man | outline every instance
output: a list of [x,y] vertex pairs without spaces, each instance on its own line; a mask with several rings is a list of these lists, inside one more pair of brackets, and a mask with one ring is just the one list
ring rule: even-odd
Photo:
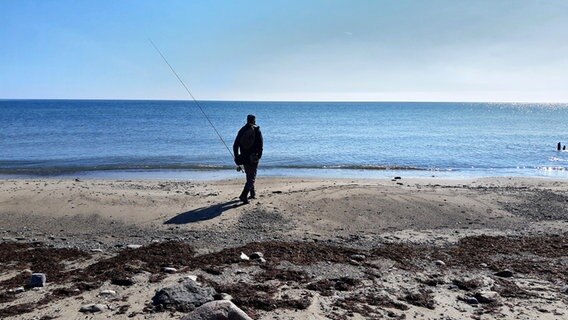
[[[247,122],[239,131],[235,139],[233,146],[233,150],[235,157],[235,163],[238,165],[244,165],[244,169],[246,174],[246,183],[242,192],[239,198],[245,204],[249,203],[248,199],[254,199],[256,194],[255,193],[254,185],[259,161],[261,159],[263,151],[263,139],[260,127],[256,125],[256,117],[251,114],[247,116]],[[247,197],[250,191],[250,197]]]

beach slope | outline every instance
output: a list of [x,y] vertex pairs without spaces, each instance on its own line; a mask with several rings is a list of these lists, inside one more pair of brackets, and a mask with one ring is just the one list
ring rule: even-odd
[[[85,314],[92,318],[140,318],[163,319],[180,318],[189,310],[171,310],[151,302],[155,291],[194,275],[200,284],[231,295],[234,303],[255,319],[290,319],[402,318],[447,319],[507,317],[557,319],[567,316],[566,261],[568,254],[568,185],[562,180],[518,178],[489,178],[468,180],[412,179],[361,180],[341,179],[264,178],[257,181],[258,197],[245,206],[236,201],[243,181],[172,181],[20,179],[0,181],[0,234],[2,241],[0,272],[0,317],[11,319],[85,318],[80,308],[91,303],[105,305],[102,311]],[[47,275],[47,285],[37,290],[26,286],[31,272],[41,272]],[[264,259],[241,260],[241,252],[248,256],[254,252],[261,252]]]

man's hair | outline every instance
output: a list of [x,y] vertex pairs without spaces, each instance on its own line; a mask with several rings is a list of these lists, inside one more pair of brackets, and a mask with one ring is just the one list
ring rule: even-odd
[[247,116],[247,123],[251,123],[255,122],[256,117],[255,116],[255,115],[250,114],[248,115]]

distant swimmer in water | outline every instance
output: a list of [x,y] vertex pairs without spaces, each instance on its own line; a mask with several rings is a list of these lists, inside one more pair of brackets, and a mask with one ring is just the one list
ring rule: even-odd
[[[558,142],[557,147],[557,151],[560,151],[562,146],[561,147],[561,142]],[[564,147],[565,149],[565,146]]]

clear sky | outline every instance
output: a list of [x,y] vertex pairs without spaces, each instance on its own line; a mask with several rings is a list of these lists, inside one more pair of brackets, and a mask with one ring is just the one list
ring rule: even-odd
[[157,44],[197,99],[224,100],[457,101],[568,102],[568,1],[564,0],[413,0],[344,0],[257,0],[206,1],[172,0],[0,0],[0,99],[24,98],[41,99],[188,99],[187,94],[149,43],[149,37]]

